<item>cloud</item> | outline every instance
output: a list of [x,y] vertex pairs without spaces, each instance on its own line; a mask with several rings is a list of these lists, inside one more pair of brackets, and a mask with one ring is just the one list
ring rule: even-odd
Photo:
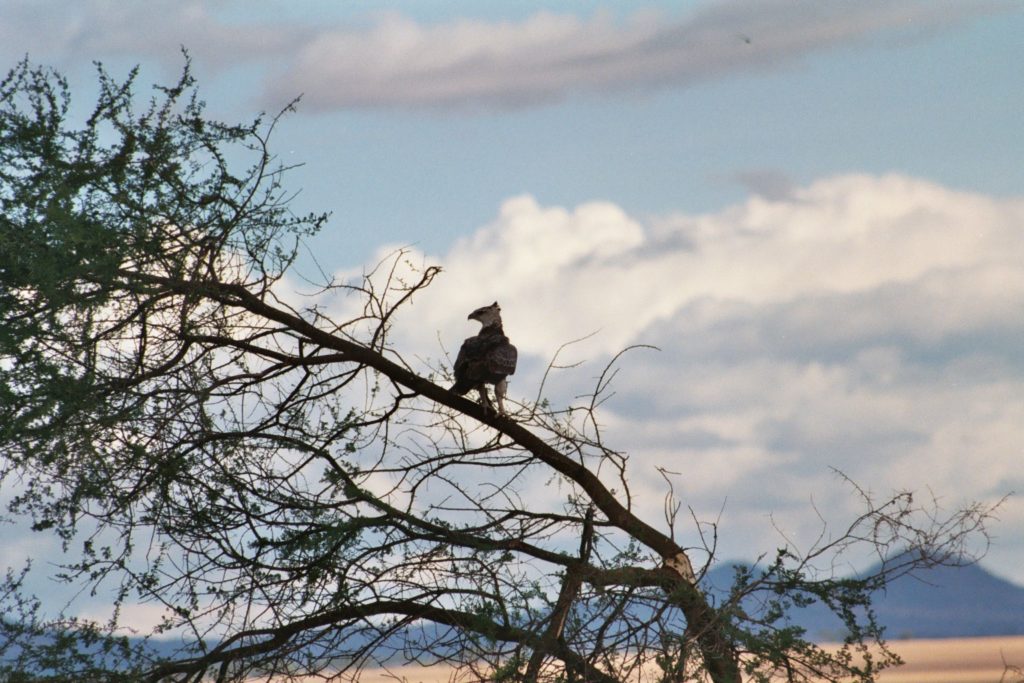
[[145,3],[116,3],[88,0],[71,5],[57,0],[3,0],[4,21],[0,26],[0,50],[12,61],[27,52],[36,60],[56,61],[66,67],[99,58],[151,59],[178,68],[180,45],[189,49],[199,64],[221,69],[256,64],[264,80],[262,102],[273,109],[303,93],[305,110],[323,110],[359,107],[509,107],[552,102],[580,93],[624,92],[682,86],[746,70],[775,68],[809,53],[851,43],[893,28],[927,30],[1007,6],[1000,3],[956,0],[864,1],[855,3],[778,0],[757,3],[723,0],[677,16],[641,11],[621,19],[603,11],[587,16],[539,11],[521,20],[490,21],[466,17],[425,24],[398,13],[382,13],[358,22],[325,21],[319,24],[282,21],[250,15],[244,22],[230,16],[230,3],[163,0]]
[[302,91],[306,93],[305,106],[314,108],[450,106],[456,105],[519,106],[556,101],[573,94],[683,86],[743,70],[773,67],[814,51],[845,44],[887,29],[911,26],[927,28],[959,20],[986,7],[980,4],[944,2],[891,2],[827,3],[787,0],[753,3],[732,0],[710,4],[678,18],[640,12],[621,22],[605,12],[587,18],[541,11],[519,22],[464,19],[438,24],[421,24],[399,14],[388,14],[367,31],[335,26],[319,32],[269,86],[267,98],[276,102]]
[[126,3],[89,0],[69,4],[60,0],[2,0],[4,20],[0,25],[0,49],[10,59],[18,59],[26,53],[34,60],[58,63],[64,67],[113,58],[127,58],[133,61],[153,59],[178,69],[180,65],[180,51],[183,46],[205,64],[217,68],[276,58],[296,50],[314,29],[296,24],[250,22],[245,24],[232,23],[218,17],[216,10],[223,6],[223,2],[159,0],[143,3]]
[[[549,378],[549,391],[561,401],[588,390],[604,361],[629,344],[655,344],[661,351],[638,351],[621,359],[613,398],[603,406],[606,436],[630,453],[636,504],[659,520],[664,483],[654,466],[682,473],[675,489],[702,515],[717,515],[724,504],[739,555],[745,542],[762,543],[770,520],[812,538],[820,531],[811,500],[847,522],[857,501],[829,469],[836,467],[875,492],[929,488],[952,507],[966,499],[993,500],[1023,485],[1018,468],[1024,445],[1024,245],[1024,200],[965,193],[908,176],[846,175],[795,188],[774,201],[759,196],[708,215],[679,214],[641,222],[613,204],[598,201],[573,208],[545,207],[526,195],[505,201],[494,220],[438,256],[410,253],[414,264],[440,263],[445,271],[395,322],[394,344],[411,358],[440,358],[439,338],[450,352],[476,328],[464,315],[495,298],[502,304],[507,330],[523,356],[523,370],[512,379],[510,397],[533,399],[543,366],[563,343],[596,331],[587,341],[569,350],[566,361],[588,361],[581,369]],[[1020,506],[1008,507],[1000,528],[1003,539],[1024,534]],[[1024,547],[1010,543],[1005,556],[1024,560]]]
[[600,352],[612,353],[629,344],[674,337],[693,339],[681,352],[694,355],[712,353],[728,359],[757,347],[760,353],[854,346],[900,336],[921,344],[947,341],[969,331],[999,330],[1002,335],[1019,322],[1012,312],[1024,294],[1024,246],[1019,227],[1024,203],[959,192],[909,177],[848,175],[793,189],[788,198],[772,201],[759,197],[712,214],[667,216],[643,224],[612,203],[591,202],[572,209],[541,206],[529,195],[506,200],[494,221],[454,244],[447,254],[434,257],[413,254],[412,260],[440,262],[447,272],[418,305],[426,328],[443,329],[487,299],[499,299],[509,316],[520,318],[520,343],[527,352],[540,353],[598,329]]

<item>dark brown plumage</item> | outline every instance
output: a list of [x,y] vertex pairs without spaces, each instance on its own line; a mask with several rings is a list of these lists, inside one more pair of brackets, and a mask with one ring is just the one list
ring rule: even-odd
[[503,400],[507,390],[507,376],[515,372],[517,361],[517,351],[503,331],[499,305],[496,301],[494,304],[476,309],[467,318],[479,321],[483,326],[476,336],[468,338],[463,342],[453,367],[455,383],[451,389],[456,393],[462,395],[474,388],[478,390],[481,403],[487,408],[491,408],[486,389],[486,384],[494,384],[499,413],[505,414]]

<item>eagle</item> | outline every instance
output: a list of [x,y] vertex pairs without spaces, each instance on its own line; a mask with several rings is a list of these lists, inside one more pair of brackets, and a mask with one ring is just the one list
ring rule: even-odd
[[517,351],[503,331],[500,306],[495,302],[491,305],[478,308],[468,315],[467,319],[479,321],[482,326],[478,334],[464,340],[453,366],[455,382],[451,390],[462,396],[474,387],[478,390],[481,403],[487,411],[491,408],[485,384],[494,384],[498,413],[505,414],[503,402],[507,389],[507,376],[515,372],[517,361]]

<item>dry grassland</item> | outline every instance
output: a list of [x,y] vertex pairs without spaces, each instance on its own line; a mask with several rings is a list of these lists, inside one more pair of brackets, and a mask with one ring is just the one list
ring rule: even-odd
[[980,638],[892,641],[891,646],[903,658],[905,665],[884,673],[880,677],[880,683],[1000,683],[1021,683],[1023,677],[1010,673],[1004,674],[1007,665],[1024,667],[1024,637],[992,637]]
[[[879,678],[879,683],[1024,683],[1024,678],[1020,674],[1006,673],[1006,665],[1024,667],[1024,636],[980,638],[891,641],[890,645],[904,659],[904,666],[884,672]],[[367,671],[360,676],[360,683],[451,683],[451,670],[419,667],[396,667],[388,671]]]

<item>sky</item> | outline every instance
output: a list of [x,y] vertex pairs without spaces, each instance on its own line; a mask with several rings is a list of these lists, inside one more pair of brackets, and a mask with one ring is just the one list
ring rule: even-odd
[[474,330],[466,313],[497,299],[522,362],[509,391],[511,399],[534,397],[544,367],[565,343],[587,336],[560,356],[583,365],[557,377],[559,396],[588,389],[606,362],[625,347],[647,344],[624,355],[602,418],[610,441],[629,453],[633,491],[649,492],[647,518],[658,521],[665,484],[656,467],[676,472],[676,495],[701,518],[719,521],[719,556],[746,560],[780,545],[780,534],[805,547],[820,535],[822,518],[840,525],[858,512],[858,500],[836,469],[879,498],[903,488],[922,492],[948,511],[973,501],[1001,504],[984,567],[1024,586],[1024,168],[1023,5],[1018,1],[924,0],[725,0],[693,2],[330,1],[146,2],[0,0],[0,55],[11,66],[24,55],[64,71],[75,92],[92,93],[97,59],[116,75],[139,63],[142,82],[168,81],[180,71],[185,46],[212,114],[245,121],[261,110],[275,114],[301,95],[296,111],[284,118],[270,144],[284,162],[302,164],[287,177],[297,211],[331,211],[327,227],[305,247],[297,268],[355,277],[401,247],[415,265],[442,265],[443,273],[396,324],[394,341],[406,358],[441,358]]

